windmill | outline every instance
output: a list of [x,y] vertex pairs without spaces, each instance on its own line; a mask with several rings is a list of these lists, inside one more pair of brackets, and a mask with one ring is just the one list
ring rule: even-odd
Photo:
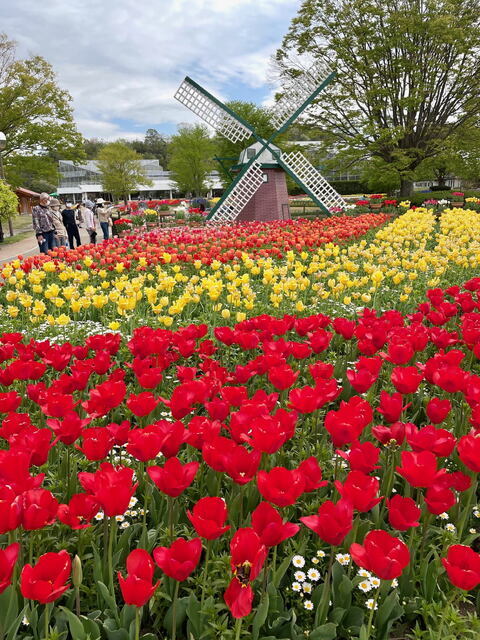
[[267,141],[259,136],[251,125],[194,81],[187,76],[175,94],[176,99],[211,126],[217,132],[233,142],[245,141],[252,137],[257,141],[242,152],[237,167],[238,173],[219,201],[210,212],[207,219],[212,223],[227,224],[243,220],[269,220],[290,218],[286,180],[287,173],[317,205],[320,209],[329,214],[332,207],[344,207],[345,201],[302,153],[297,151],[286,153],[273,144],[274,140],[286,130],[309,106],[325,87],[333,80],[335,73],[314,67],[294,80],[282,97],[271,110],[271,119],[277,130]]

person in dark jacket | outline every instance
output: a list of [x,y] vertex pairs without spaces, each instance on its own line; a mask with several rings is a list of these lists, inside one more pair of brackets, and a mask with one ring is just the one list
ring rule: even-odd
[[69,245],[72,250],[74,247],[74,238],[76,241],[77,247],[81,245],[79,230],[76,221],[75,214],[76,212],[71,203],[66,203],[66,208],[62,212],[62,217],[64,225],[67,231]]

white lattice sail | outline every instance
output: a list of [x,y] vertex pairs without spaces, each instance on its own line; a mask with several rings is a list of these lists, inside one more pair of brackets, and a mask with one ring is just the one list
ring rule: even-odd
[[235,221],[250,200],[264,182],[263,171],[259,163],[255,161],[248,168],[239,178],[231,191],[217,209],[209,221],[213,223],[228,224]]
[[345,207],[346,203],[342,197],[328,182],[301,152],[291,152],[282,154],[282,161],[287,167],[306,188],[329,210],[333,207]]
[[272,123],[279,129],[319,87],[331,72],[323,68],[316,67],[297,78],[285,87],[284,95],[270,110]]
[[186,78],[180,86],[174,97],[211,126],[219,133],[223,135],[232,142],[242,141],[248,139],[251,135],[251,130],[236,119],[227,111],[221,108],[216,102],[194,85]]

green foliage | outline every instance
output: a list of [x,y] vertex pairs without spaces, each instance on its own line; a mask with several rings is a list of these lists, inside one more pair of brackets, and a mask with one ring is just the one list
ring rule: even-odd
[[18,199],[16,195],[7,183],[1,180],[0,181],[0,220],[6,220],[17,214],[18,207]]
[[328,180],[331,185],[339,194],[344,195],[360,194],[367,193],[369,190],[368,186],[363,182],[352,180],[342,181]]
[[44,191],[48,193],[52,192],[57,187],[59,179],[57,164],[53,159],[45,155],[33,155],[29,156],[17,155],[13,155],[8,158],[5,168],[6,176],[9,183],[14,187],[23,187],[40,193]]
[[139,185],[151,186],[152,182],[148,178],[140,162],[141,158],[137,153],[120,142],[115,142],[107,145],[101,150],[98,156],[98,166],[102,174],[102,186],[105,191],[112,193],[115,198],[121,198],[128,199],[129,192],[136,190]]
[[178,133],[172,137],[170,147],[171,155],[169,164],[172,180],[176,183],[178,190],[184,193],[192,193],[196,196],[202,196],[207,191],[207,176],[214,168],[214,142],[210,137],[207,127],[202,125],[180,127]]
[[334,145],[339,153],[347,152],[351,160],[362,160],[368,157],[379,158],[392,167],[402,184],[402,196],[408,195],[416,170],[426,159],[435,157],[449,145],[449,140],[459,128],[473,126],[480,113],[480,97],[477,90],[480,65],[480,14],[478,0],[428,0],[424,1],[398,0],[393,4],[375,0],[304,0],[276,57],[277,69],[285,81],[299,73],[302,59],[309,57],[337,72],[337,79],[320,95],[314,115],[314,122],[326,135],[326,149]]
[[7,138],[6,156],[20,151],[24,154],[28,152],[38,153],[39,149],[46,151],[54,150],[61,151],[63,158],[79,159],[83,154],[81,134],[77,131],[73,116],[70,93],[58,87],[53,69],[45,59],[39,56],[33,56],[25,60],[16,60],[15,55],[15,43],[4,34],[0,34],[0,131],[4,132]]
[[[133,140],[119,139],[114,142],[119,142],[136,152],[146,159],[158,159],[161,166],[166,170],[168,159],[168,141],[155,129],[148,129],[143,140]],[[108,144],[105,141],[97,138],[93,138],[84,140],[84,149],[87,159],[96,159],[101,150]]]

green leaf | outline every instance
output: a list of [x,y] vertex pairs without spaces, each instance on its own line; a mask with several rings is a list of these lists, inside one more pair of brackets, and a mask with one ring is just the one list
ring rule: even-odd
[[79,618],[71,611],[65,607],[61,606],[60,605],[60,609],[67,618],[68,624],[72,638],[72,640],[86,640],[86,633],[84,629],[83,625]]
[[18,630],[27,611],[28,605],[26,605],[19,613],[17,617],[9,628],[6,636],[6,640],[16,640],[17,636]]
[[191,629],[195,638],[199,637],[202,628],[202,624],[201,603],[192,591],[187,601],[186,614],[188,619],[190,623]]
[[13,623],[18,615],[18,599],[16,593],[12,600],[12,593],[13,587],[10,585],[0,596],[0,634],[6,632]]
[[369,640],[368,636],[367,629],[366,625],[362,625],[360,629],[359,638],[359,640]]
[[273,584],[278,587],[290,564],[291,560],[289,556],[287,556],[276,570],[274,574],[273,580]]
[[[175,625],[178,633],[185,620],[186,616],[186,611],[188,603],[189,598],[185,597],[183,598],[178,598],[176,602],[175,621]],[[164,622],[164,626],[171,635],[173,628],[173,602],[165,615]]]
[[387,597],[378,610],[376,618],[377,634],[378,640],[385,638],[387,638],[389,630],[391,627],[394,621],[401,617],[404,608],[399,605],[398,593],[394,590]]
[[100,581],[97,581],[97,586],[103,599],[105,603],[112,613],[116,611],[117,607],[115,600],[110,593],[108,589],[104,583]]
[[261,628],[264,624],[266,620],[268,612],[269,606],[269,597],[267,592],[264,597],[258,608],[253,621],[252,632],[252,640],[258,640],[259,634]]
[[315,629],[311,632],[309,636],[310,640],[335,640],[337,637],[337,625],[333,623],[329,622]]

